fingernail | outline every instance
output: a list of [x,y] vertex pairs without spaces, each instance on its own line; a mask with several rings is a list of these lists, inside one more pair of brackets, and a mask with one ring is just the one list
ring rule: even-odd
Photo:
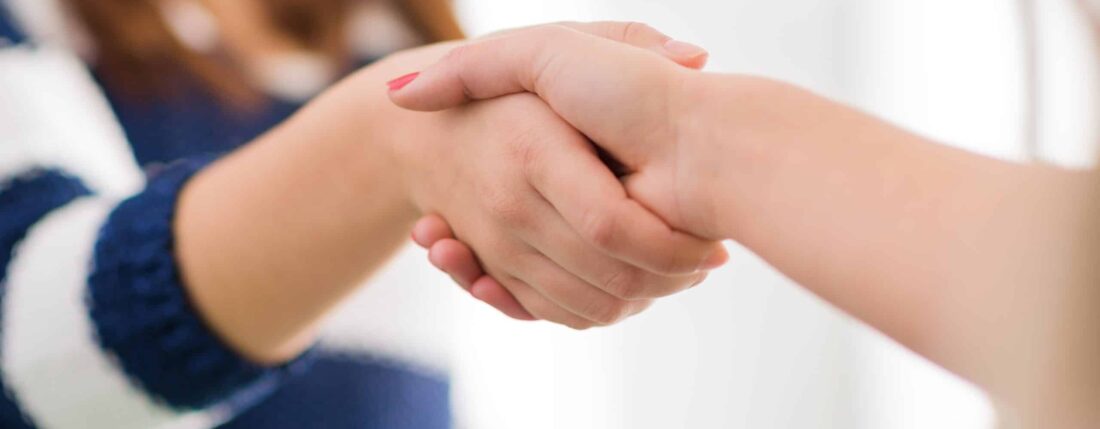
[[664,45],[665,50],[674,56],[684,59],[689,59],[701,56],[708,55],[708,51],[696,45],[680,41],[673,39],[669,39]]
[[387,82],[387,87],[388,85],[390,91],[395,91],[399,90],[403,88],[415,80],[420,74],[420,72],[414,72],[402,76]]
[[729,261],[729,254],[724,248],[720,248],[719,250],[709,256],[701,265],[700,270],[705,271],[713,270],[723,266]]

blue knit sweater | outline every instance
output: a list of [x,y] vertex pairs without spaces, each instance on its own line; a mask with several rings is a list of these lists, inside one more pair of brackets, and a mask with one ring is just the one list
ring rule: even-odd
[[[172,221],[177,193],[184,183],[221,153],[229,152],[286,118],[300,105],[272,99],[265,109],[245,116],[231,115],[218,99],[196,85],[179,98],[146,102],[127,100],[106,88],[106,96],[128,139],[134,171],[154,171],[132,192],[120,194],[86,182],[102,181],[96,166],[66,157],[65,145],[81,145],[80,141],[52,142],[61,148],[58,163],[22,147],[33,147],[35,132],[23,132],[19,123],[10,131],[0,121],[0,158],[11,148],[28,160],[7,169],[0,160],[0,329],[0,389],[0,427],[147,427],[304,428],[450,428],[449,387],[445,380],[379,359],[345,353],[338,356],[319,349],[285,366],[265,367],[248,362],[219,340],[206,326],[188,300],[174,259]],[[40,100],[4,98],[4,66],[49,56],[24,35],[0,2],[0,114]],[[9,79],[27,77],[15,68],[9,68]],[[66,260],[82,261],[79,271],[68,268]],[[58,311],[57,321],[38,319]]]

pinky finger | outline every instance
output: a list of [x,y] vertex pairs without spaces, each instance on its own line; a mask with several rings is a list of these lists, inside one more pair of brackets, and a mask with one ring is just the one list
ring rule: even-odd
[[495,308],[511,318],[526,321],[534,321],[538,319],[532,315],[520,304],[516,298],[494,279],[488,276],[484,276],[473,283],[470,289],[470,293],[476,298]]
[[537,320],[520,304],[516,298],[495,280],[484,274],[473,253],[465,244],[453,239],[443,239],[432,245],[429,251],[429,258],[433,265],[451,276],[454,281],[467,290],[476,298],[497,309],[509,317],[520,320],[531,321]]

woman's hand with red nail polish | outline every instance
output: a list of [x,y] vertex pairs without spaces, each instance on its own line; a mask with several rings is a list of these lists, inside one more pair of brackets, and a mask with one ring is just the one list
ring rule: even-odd
[[[411,186],[417,208],[445,216],[460,242],[441,237],[430,227],[413,235],[430,250],[430,259],[465,288],[510,315],[527,318],[510,303],[518,302],[529,315],[579,328],[614,323],[648,306],[648,300],[685,290],[704,276],[699,270],[725,258],[721,245],[677,232],[642,205],[630,199],[621,183],[602,162],[588,140],[536,98],[527,96],[505,98],[433,115],[450,119],[450,135],[426,148],[415,144],[427,127],[409,127],[410,138],[397,138],[398,162],[409,162],[407,183]],[[706,54],[668,45],[669,38],[649,28],[637,25],[629,34],[629,42],[675,67],[701,66]],[[610,25],[566,24],[599,37],[621,37]],[[416,85],[423,75],[411,74],[392,80],[390,94],[403,92]],[[467,133],[481,138],[481,144],[463,145]],[[466,168],[440,170],[440,165],[466,165]],[[475,276],[480,268],[492,282]],[[456,196],[475,195],[459,202]],[[440,181],[424,180],[434,177],[444,178]]]
[[[400,123],[417,124],[389,134],[395,149],[394,160],[404,173],[402,180],[417,209],[446,217],[453,230],[429,223],[418,225],[413,234],[417,241],[430,246],[431,261],[472,292],[519,319],[533,316],[579,329],[616,323],[648,306],[648,299],[681,291],[698,279],[697,268],[715,252],[715,244],[670,230],[658,217],[628,198],[621,184],[602,163],[585,138],[558,117],[541,101],[530,95],[518,95],[451,111],[430,114],[402,111]],[[483,270],[510,294],[493,289],[494,284],[479,280]],[[573,224],[588,224],[586,228],[574,229]],[[459,237],[465,245],[448,237]]]
[[711,197],[711,178],[723,170],[717,147],[695,147],[699,141],[683,137],[691,127],[691,110],[698,95],[691,83],[702,73],[692,69],[706,63],[707,51],[690,44],[672,39],[641,23],[595,23],[591,24],[555,24],[510,31],[458,46],[440,62],[424,69],[414,82],[389,94],[392,101],[405,108],[432,111],[521,92],[535,93],[623,168],[623,178],[631,197],[646,205],[679,230],[714,239],[728,238],[718,229]]

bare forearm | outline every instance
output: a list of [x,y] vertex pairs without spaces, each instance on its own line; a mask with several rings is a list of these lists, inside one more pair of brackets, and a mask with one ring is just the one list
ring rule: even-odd
[[334,111],[357,105],[339,99],[352,91],[336,91],[322,98],[292,120],[195,177],[181,195],[176,222],[177,250],[190,296],[203,316],[225,340],[247,356],[261,362],[280,362],[299,354],[312,340],[314,323],[388,259],[406,238],[416,214],[396,180],[399,176],[379,141],[371,139],[370,128],[366,126],[372,112],[362,112],[362,120],[333,126],[324,116],[349,117],[348,113]]
[[1016,291],[1064,271],[1074,238],[1089,221],[1075,203],[1085,196],[1087,174],[997,161],[936,144],[868,116],[787,85],[747,78],[706,76],[707,93],[684,132],[722,160],[711,203],[717,216],[715,227],[723,236],[741,241],[803,286],[917,351],[976,381],[993,383],[995,368],[981,368],[981,357],[1007,350],[1007,338],[989,338],[990,325],[1013,323],[1002,316],[1051,297],[1031,296],[1022,301]]

